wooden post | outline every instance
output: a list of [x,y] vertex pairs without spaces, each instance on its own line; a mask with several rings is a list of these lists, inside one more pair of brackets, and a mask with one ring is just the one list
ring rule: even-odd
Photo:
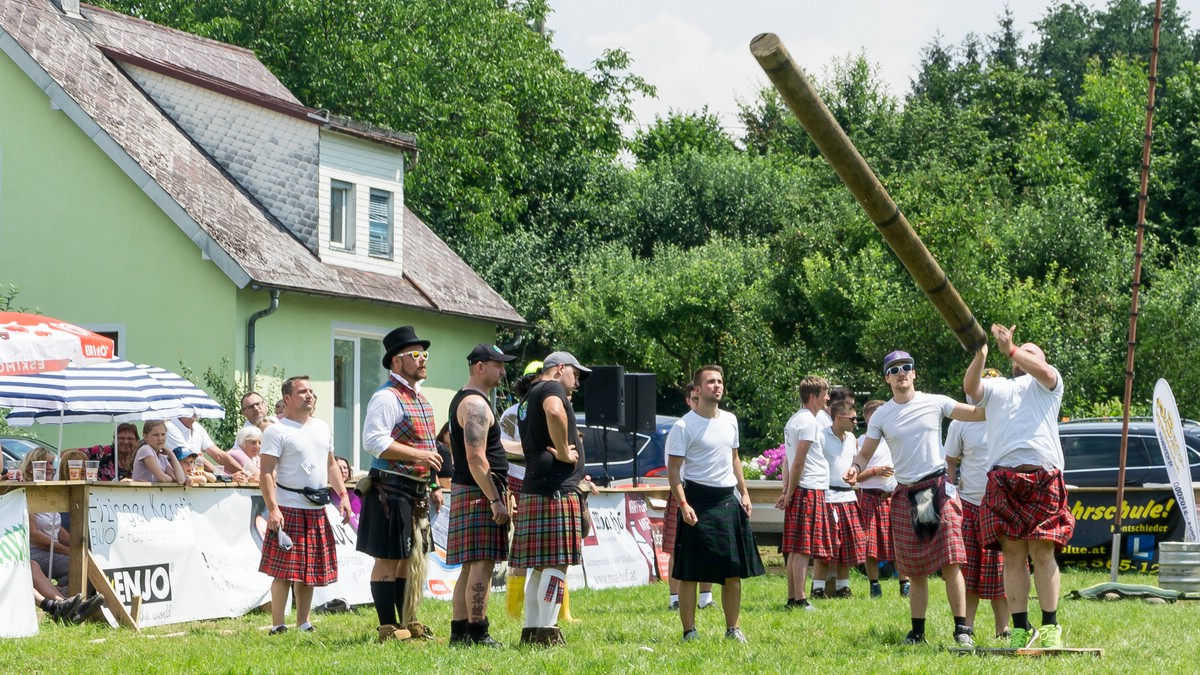
[[[139,627],[136,619],[126,610],[103,572],[96,564],[85,548],[81,556],[85,562],[89,581],[104,598],[106,607],[111,611],[120,625],[138,631]],[[134,605],[141,605],[135,601]]]

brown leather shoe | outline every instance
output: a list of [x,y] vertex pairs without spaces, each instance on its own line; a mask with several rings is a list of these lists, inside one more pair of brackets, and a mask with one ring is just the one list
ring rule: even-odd
[[409,630],[393,625],[384,625],[378,627],[378,642],[383,643],[393,640],[407,640],[412,639],[413,635]]
[[530,645],[534,644],[533,637],[538,628],[524,627],[522,630],[519,644],[524,645]]
[[536,645],[549,647],[554,646],[561,646],[566,644],[560,628],[556,627],[546,627],[542,628],[536,628],[531,642]]
[[408,623],[405,627],[410,634],[412,639],[434,640],[434,636],[432,630],[427,626],[416,621],[413,621]]

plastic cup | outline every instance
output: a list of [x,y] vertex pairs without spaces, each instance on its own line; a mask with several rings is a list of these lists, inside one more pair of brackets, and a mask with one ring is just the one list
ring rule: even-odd
[[69,480],[83,480],[84,460],[78,459],[70,459],[68,462],[68,472]]
[[33,461],[32,466],[33,482],[45,482],[47,477],[47,461]]
[[90,460],[85,462],[85,474],[87,482],[96,482],[98,479],[99,460]]
[[218,464],[214,465],[212,471],[214,476],[218,478],[225,476],[225,470],[224,466]]

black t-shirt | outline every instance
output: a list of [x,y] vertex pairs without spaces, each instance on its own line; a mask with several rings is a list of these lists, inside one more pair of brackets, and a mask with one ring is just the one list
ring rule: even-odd
[[[479,486],[470,471],[466,453],[464,429],[458,422],[458,409],[464,400],[472,396],[479,396],[486,404],[490,405],[480,391],[469,389],[463,389],[458,391],[449,406],[449,415],[451,450],[453,458],[453,467],[452,484]],[[501,430],[498,420],[494,418],[493,423],[487,433],[485,454],[492,474],[504,479],[508,476],[508,464],[501,438]]]
[[451,450],[442,443],[436,442],[436,449],[442,461],[441,467],[435,476],[438,478],[452,478],[455,464],[453,460]]
[[[518,410],[518,423],[526,466],[526,473],[523,483],[523,493],[550,496],[556,491],[566,493],[577,488],[585,472],[585,462],[582,444],[578,440],[578,433],[574,411],[565,389],[560,383],[551,380],[537,381],[527,393]],[[543,406],[546,398],[557,397],[562,401],[568,420],[568,442],[574,444],[579,455],[577,463],[571,464],[559,461],[548,448],[553,446]]]

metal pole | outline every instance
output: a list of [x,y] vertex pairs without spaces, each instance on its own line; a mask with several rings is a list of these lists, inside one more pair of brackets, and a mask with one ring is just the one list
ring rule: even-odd
[[1139,189],[1130,317],[1123,404],[1123,423],[1121,440],[1115,516],[1113,529],[1110,578],[1114,583],[1117,579],[1119,568],[1126,465],[1133,381],[1137,323],[1146,208],[1148,201],[1148,184],[1152,139],[1152,127],[1154,110],[1162,10],[1162,0],[1156,0],[1155,5],[1149,67],[1148,88]]

